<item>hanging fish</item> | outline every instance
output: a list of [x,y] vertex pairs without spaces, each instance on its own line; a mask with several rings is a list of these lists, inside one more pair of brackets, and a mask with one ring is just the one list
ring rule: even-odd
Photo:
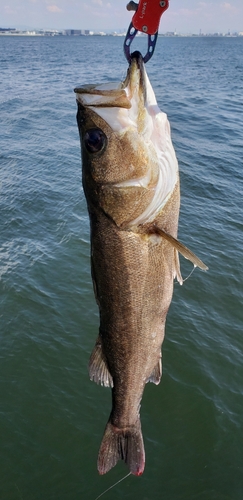
[[91,230],[91,261],[93,285],[100,314],[100,324],[99,335],[89,362],[90,378],[101,385],[112,388],[112,408],[98,456],[98,472],[104,474],[114,467],[119,459],[124,460],[132,474],[142,475],[145,464],[145,454],[140,419],[140,405],[145,385],[149,381],[159,385],[162,373],[161,358],[161,347],[164,337],[166,316],[172,299],[174,277],[182,284],[178,254],[180,252],[203,270],[208,268],[177,239],[180,198],[178,164],[171,140],[170,127],[166,114],[159,110],[140,52],[133,52],[126,79],[123,83],[115,84],[88,85],[75,89],[78,107],[77,118],[81,141],[83,186],[89,211]]

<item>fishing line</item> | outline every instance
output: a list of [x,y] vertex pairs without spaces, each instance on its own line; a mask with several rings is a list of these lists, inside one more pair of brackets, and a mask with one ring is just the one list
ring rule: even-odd
[[94,499],[97,500],[107,492],[110,490],[125,479],[132,474],[131,473],[130,471],[128,474],[121,479],[119,480],[114,484],[107,489],[97,497]]
[[195,264],[193,268],[191,271],[188,276],[184,279],[183,278],[183,283],[189,279],[197,266]]
[[[197,266],[194,264],[194,266],[190,273],[189,274],[185,279],[182,279],[182,283],[181,284],[182,284],[189,279]],[[181,283],[177,282],[179,281],[175,282],[175,285],[177,285]]]

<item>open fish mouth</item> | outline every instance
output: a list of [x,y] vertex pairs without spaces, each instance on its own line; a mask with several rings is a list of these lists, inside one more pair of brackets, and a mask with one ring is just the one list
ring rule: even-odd
[[[139,127],[141,132],[141,122],[145,122],[145,115],[144,110],[149,108],[152,112],[151,106],[157,107],[157,111],[160,111],[157,105],[156,99],[151,85],[147,76],[142,56],[137,50],[132,55],[126,78],[123,82],[112,82],[94,85],[90,84],[75,88],[76,97],[78,102],[85,107],[90,107],[95,108],[96,113],[104,119],[111,127],[115,131],[119,132],[130,126]],[[110,108],[119,108],[113,110]]]
[[[139,127],[140,133],[142,129],[141,125],[147,120],[150,113],[155,114],[160,111],[157,104],[155,96],[147,75],[141,53],[137,51],[131,55],[131,63],[128,69],[126,79],[122,82],[111,82],[95,85],[89,84],[75,88],[76,97],[78,102],[85,107],[90,107],[95,108],[96,113],[104,119],[111,127],[115,131],[119,132],[130,126]],[[145,110],[149,111],[146,117]],[[110,108],[119,108],[113,110]]]
[[[136,51],[132,55],[131,63],[130,63],[126,77],[124,82],[108,82],[101,84],[88,84],[75,88],[74,91],[77,95],[77,100],[85,106],[103,107],[112,106],[112,104],[116,106],[118,105],[122,107],[130,108],[132,104],[128,101],[134,91],[141,87],[142,91],[144,92],[144,96],[146,95],[145,90],[145,74],[146,74],[142,57],[140,52]],[[88,94],[91,97],[87,97]],[[128,97],[128,100],[125,98]]]

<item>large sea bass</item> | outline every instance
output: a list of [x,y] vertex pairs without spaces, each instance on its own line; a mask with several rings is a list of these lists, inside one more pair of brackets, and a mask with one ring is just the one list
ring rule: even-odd
[[167,117],[158,107],[153,90],[147,76],[140,52],[134,52],[125,82],[118,84],[88,85],[75,89],[78,106],[77,118],[81,142],[83,173],[83,185],[89,212],[91,228],[91,260],[94,289],[100,313],[100,325],[99,334],[89,365],[90,378],[101,385],[112,387],[112,410],[105,431],[98,458],[98,471],[103,474],[110,470],[120,458],[126,462],[132,474],[142,475],[145,463],[145,455],[140,420],[140,404],[145,385],[149,381],[158,384],[162,375],[161,360],[161,347],[164,337],[166,316],[172,298],[174,277],[182,284],[179,265],[178,250],[200,267],[206,268],[198,258],[176,240],[180,199],[178,165],[171,140],[170,127]]

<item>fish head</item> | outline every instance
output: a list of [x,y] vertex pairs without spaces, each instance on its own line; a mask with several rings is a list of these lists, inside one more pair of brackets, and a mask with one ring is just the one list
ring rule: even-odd
[[102,210],[120,227],[126,228],[153,220],[154,213],[162,208],[168,197],[173,190],[177,180],[178,166],[171,140],[169,123],[166,114],[161,112],[157,104],[155,96],[147,75],[141,54],[135,51],[131,58],[131,62],[124,82],[95,85],[85,85],[75,90],[78,107],[77,119],[80,135],[83,171],[83,185],[88,205],[92,205]]

